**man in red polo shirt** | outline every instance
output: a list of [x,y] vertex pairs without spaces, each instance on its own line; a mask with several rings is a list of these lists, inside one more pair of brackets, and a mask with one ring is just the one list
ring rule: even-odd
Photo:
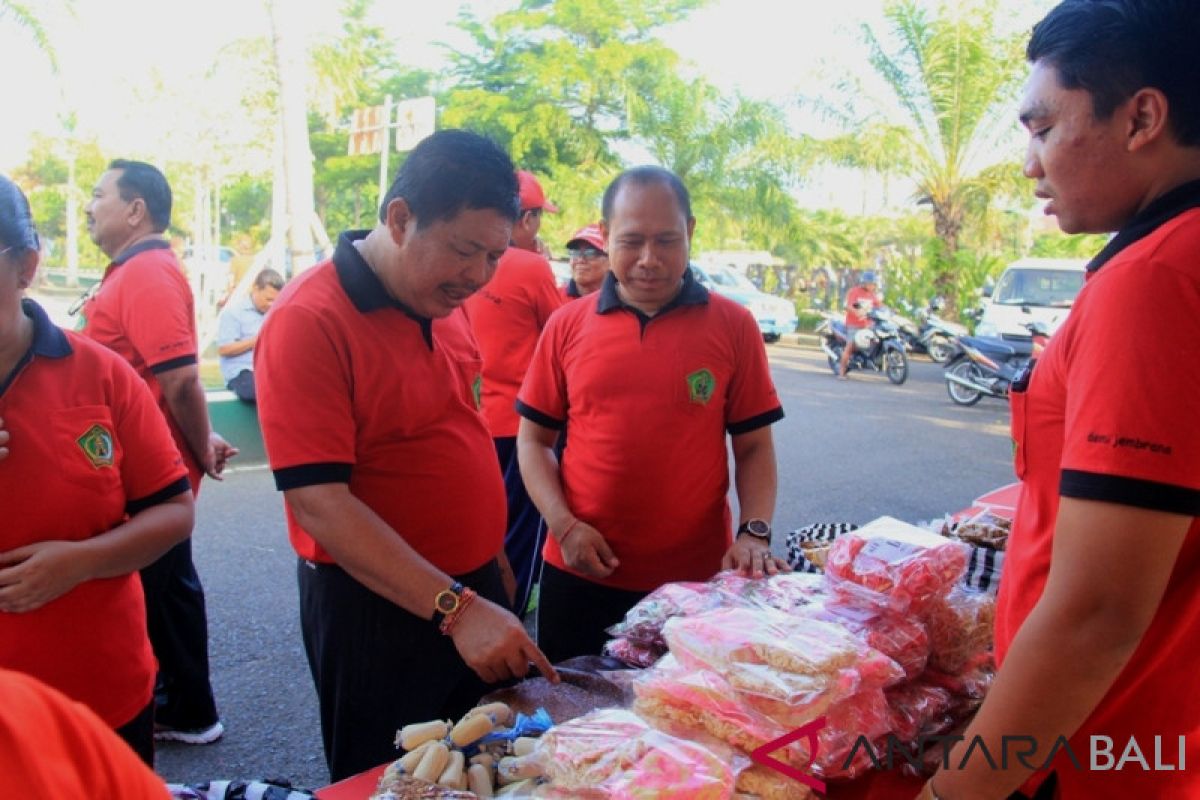
[[[760,576],[783,565],[770,554],[770,524],[776,497],[776,466],[770,425],[783,417],[755,320],[744,308],[696,284],[688,264],[694,222],[687,190],[675,174],[654,166],[622,172],[605,191],[602,214],[612,269],[599,291],[556,312],[544,331],[517,402],[522,418],[517,444],[528,491],[549,525],[538,613],[538,642],[553,660],[598,652],[607,638],[605,631],[645,594],[667,581],[703,581],[725,566]],[[731,435],[741,519],[735,541],[728,502],[727,434]],[[562,428],[570,430],[561,464],[553,449]]]
[[599,290],[609,269],[609,264],[603,232],[599,224],[592,224],[579,229],[566,244],[571,266],[572,276],[561,290],[565,301],[577,299]]
[[557,208],[546,200],[542,186],[530,172],[522,170],[516,173],[519,187],[520,213],[513,227],[510,244],[500,260],[494,278],[464,305],[482,356],[481,411],[491,433],[504,480],[507,500],[507,523],[504,548],[506,559],[505,572],[512,582],[515,612],[523,617],[541,566],[540,552],[545,530],[539,513],[527,495],[521,476],[516,454],[517,415],[514,403],[540,334],[550,316],[563,302],[547,259],[538,253],[538,233],[544,211],[557,212]]
[[[124,357],[147,383],[165,417],[188,471],[192,491],[197,494],[203,474],[219,479],[226,460],[237,451],[211,430],[204,393],[199,378],[193,297],[175,255],[163,235],[170,222],[172,197],[169,185],[159,169],[142,162],[115,159],[101,177],[85,210],[91,238],[111,260],[96,294],[84,304],[82,333]],[[206,611],[203,589],[193,563],[190,537],[140,572],[146,597],[148,630],[159,665],[158,706],[156,710],[157,737],[192,744],[207,744],[221,737],[224,730],[217,713],[209,676]]]
[[871,322],[869,316],[870,311],[881,306],[875,273],[869,270],[860,274],[858,283],[848,291],[846,302],[846,313],[844,321],[846,333],[846,343],[840,360],[838,377],[845,379],[855,347],[853,338],[858,331],[870,326]]
[[[1035,26],[1026,54],[1033,66],[1019,113],[1031,136],[1024,168],[1064,232],[1118,232],[1089,265],[1088,279],[1066,320],[1026,379],[1013,385],[1012,413],[1016,473],[1023,480],[997,605],[996,652],[1000,667],[994,687],[965,736],[981,738],[992,754],[1003,752],[1002,736],[1033,736],[1040,748],[1026,763],[1041,767],[1060,737],[1068,737],[1071,753],[1059,748],[1050,766],[1063,800],[1191,798],[1200,796],[1200,686],[1194,678],[1200,647],[1200,429],[1195,420],[1200,375],[1194,367],[1200,334],[1200,61],[1195,55],[1200,19],[1194,0],[1067,0]],[[1004,798],[1030,777],[1032,770],[1013,757],[997,771],[977,751],[962,770],[963,744],[926,790],[925,798]]]
[[511,612],[497,559],[503,548],[506,499],[491,437],[476,404],[481,359],[461,305],[490,279],[506,247],[517,211],[517,187],[511,160],[488,139],[463,131],[445,130],[426,138],[409,155],[384,200],[375,229],[341,234],[333,257],[293,281],[276,300],[256,345],[255,369],[264,439],[277,486],[285,495],[289,537],[297,553],[302,628],[305,648],[319,699],[324,747],[332,778],[337,781],[395,757],[394,731],[405,724],[461,716],[487,691],[486,684],[525,675],[531,661],[552,680],[555,672]]

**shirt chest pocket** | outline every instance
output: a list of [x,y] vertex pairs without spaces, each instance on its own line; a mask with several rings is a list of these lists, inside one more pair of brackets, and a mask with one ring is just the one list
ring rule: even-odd
[[82,406],[52,411],[49,422],[54,435],[54,443],[59,465],[61,478],[75,487],[103,495],[121,491],[121,467],[123,451],[117,438],[110,409],[105,406]]

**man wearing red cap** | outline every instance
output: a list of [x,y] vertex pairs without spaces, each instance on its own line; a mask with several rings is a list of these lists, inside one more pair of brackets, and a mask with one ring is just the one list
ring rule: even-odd
[[468,300],[465,307],[482,355],[482,381],[478,399],[483,417],[493,437],[506,488],[508,509],[505,551],[511,571],[509,585],[513,594],[513,611],[522,616],[528,607],[533,584],[540,572],[544,532],[540,514],[527,495],[517,462],[516,437],[519,422],[514,403],[541,331],[550,316],[563,302],[548,262],[538,251],[538,235],[543,211],[557,212],[557,207],[547,201],[541,185],[531,173],[520,169],[517,173],[521,214],[513,227],[510,244],[500,260],[493,281]]
[[566,244],[571,266],[572,276],[561,290],[566,302],[592,293],[600,288],[609,269],[608,257],[602,230],[598,224],[591,224],[578,230]]

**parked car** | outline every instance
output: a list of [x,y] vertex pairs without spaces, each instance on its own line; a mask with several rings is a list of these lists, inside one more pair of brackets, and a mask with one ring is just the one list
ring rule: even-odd
[[1076,297],[1084,282],[1086,261],[1074,259],[1024,258],[1007,265],[985,303],[981,318],[976,326],[975,335],[1028,341],[1030,337],[1027,327],[1032,322],[1043,322],[1052,334],[1065,320]]
[[789,300],[762,292],[744,275],[729,267],[723,266],[700,265],[693,262],[691,268],[697,281],[706,288],[732,300],[746,308],[752,313],[766,342],[777,342],[782,334],[795,332],[798,321],[794,304]]

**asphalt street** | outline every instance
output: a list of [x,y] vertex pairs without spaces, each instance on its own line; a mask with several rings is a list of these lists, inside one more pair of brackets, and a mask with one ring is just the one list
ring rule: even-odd
[[[880,375],[854,373],[848,382],[835,381],[818,350],[779,343],[768,348],[774,376],[787,416],[774,429],[780,476],[775,529],[780,533],[812,522],[865,522],[885,514],[915,523],[963,508],[982,493],[1013,480],[1006,403],[987,399],[972,408],[956,407],[947,397],[940,368],[920,356],[912,359],[909,382],[897,388]],[[222,483],[207,481],[201,493],[194,539],[195,559],[207,591],[214,686],[227,733],[219,743],[202,747],[159,743],[156,769],[170,782],[195,782],[220,779],[285,779],[302,788],[315,788],[327,784],[314,693],[304,658],[298,624],[295,557],[287,541],[282,502],[266,469],[235,471]]]

